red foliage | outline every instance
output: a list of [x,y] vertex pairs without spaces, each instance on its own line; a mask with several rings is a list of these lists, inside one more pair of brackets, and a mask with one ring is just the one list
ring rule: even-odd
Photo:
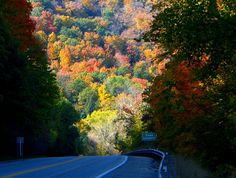
[[201,113],[201,112],[204,108],[203,109],[204,104],[202,102],[200,105],[199,100],[204,95],[204,90],[200,85],[201,81],[195,81],[194,78],[194,74],[193,72],[195,68],[196,70],[196,66],[194,65],[191,66],[185,63],[181,63],[177,67],[174,72],[175,75],[173,76],[175,83],[175,87],[173,87],[173,91],[175,91],[176,95],[172,102],[174,102],[178,100],[181,100],[185,111],[183,112],[178,112],[179,118],[185,119],[190,118],[192,117],[190,116],[195,116]]
[[42,11],[42,15],[41,18],[44,19],[45,19],[46,23],[47,24],[43,26],[47,28],[48,29],[45,29],[48,33],[55,32],[57,28],[53,25],[54,18],[52,13],[48,11]]
[[200,81],[193,81],[193,73],[192,73],[194,68],[192,68],[183,63],[182,63],[176,68],[175,72],[174,79],[176,82],[176,88],[179,92],[184,94],[187,98],[187,96],[190,97],[193,95],[197,96],[198,97],[202,96],[203,93],[202,92],[200,89],[199,85]]
[[34,32],[35,26],[34,22],[30,19],[31,8],[31,4],[25,0],[7,0],[5,6],[5,10],[4,14],[8,22],[10,27],[10,31],[13,37],[14,37],[21,42],[20,46],[22,50],[26,50],[29,47],[35,43],[35,39],[32,34]]
[[57,28],[53,25],[54,17],[52,13],[48,11],[44,10],[43,12],[42,10],[42,13],[40,17],[37,17],[33,16],[32,18],[36,23],[36,31],[42,30],[46,32],[47,33],[56,32]]
[[133,46],[129,45],[127,48],[127,53],[130,54],[134,54],[135,53],[135,49],[134,51]]
[[119,65],[124,66],[130,65],[129,64],[130,60],[128,56],[120,54],[121,53],[117,53],[116,52],[115,57],[117,60],[119,64]]
[[[199,67],[196,65],[190,65],[186,62],[182,62],[177,66],[173,66],[167,70],[163,72],[163,74],[159,76],[153,81],[153,85],[150,89],[149,98],[149,102],[154,110],[158,110],[159,114],[163,114],[163,112],[166,112],[165,109],[167,109],[169,114],[173,116],[179,125],[183,125],[193,118],[199,115],[205,111],[207,107],[207,103],[203,102],[202,99],[205,93],[205,88],[200,85],[201,81],[195,80],[195,75],[194,70]],[[167,105],[164,110],[162,105]]]
[[99,62],[94,58],[92,59],[90,59],[87,63],[87,72],[91,73],[94,72],[98,72],[99,70],[100,65],[101,67],[101,63]]

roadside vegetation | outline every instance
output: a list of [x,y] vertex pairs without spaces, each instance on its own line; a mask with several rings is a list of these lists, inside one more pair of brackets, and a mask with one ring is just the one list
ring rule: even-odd
[[146,94],[146,100],[150,105],[150,112],[152,114],[150,127],[154,129],[158,133],[160,146],[177,153],[198,159],[201,163],[215,173],[215,177],[231,177],[236,165],[236,144],[235,140],[236,132],[236,94],[236,78],[235,69],[236,51],[235,47],[236,37],[236,16],[235,1],[202,0],[196,0],[188,1],[184,0],[172,1],[160,1],[154,9],[157,13],[151,27],[151,30],[145,35],[145,39],[159,44],[163,52],[161,56],[169,61],[163,73],[155,78],[151,86]]

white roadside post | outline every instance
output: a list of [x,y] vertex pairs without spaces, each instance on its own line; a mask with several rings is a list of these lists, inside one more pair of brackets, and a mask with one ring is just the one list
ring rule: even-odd
[[20,158],[24,157],[23,156],[23,151],[24,137],[18,137],[16,138],[17,150],[17,156]]

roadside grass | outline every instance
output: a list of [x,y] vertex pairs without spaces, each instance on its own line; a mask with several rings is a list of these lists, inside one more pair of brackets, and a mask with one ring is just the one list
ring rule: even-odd
[[179,178],[214,178],[214,176],[207,170],[202,167],[196,162],[192,160],[185,158],[182,156],[177,156],[179,155],[175,156],[175,161],[176,173],[178,177]]

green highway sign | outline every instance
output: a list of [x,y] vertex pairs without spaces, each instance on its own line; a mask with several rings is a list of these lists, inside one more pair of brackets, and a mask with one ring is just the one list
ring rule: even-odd
[[153,132],[142,132],[142,141],[156,141],[157,138],[157,134]]

